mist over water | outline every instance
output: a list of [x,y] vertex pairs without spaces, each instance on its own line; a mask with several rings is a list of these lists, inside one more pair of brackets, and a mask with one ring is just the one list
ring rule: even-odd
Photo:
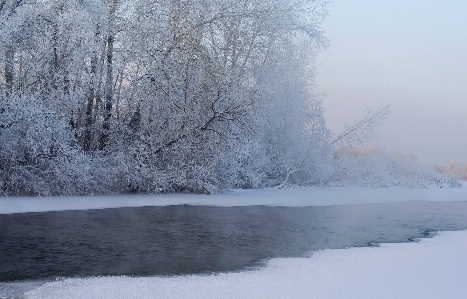
[[189,274],[234,271],[261,266],[263,261],[273,258],[307,256],[311,252],[328,248],[343,248],[355,246],[372,246],[384,242],[409,242],[421,237],[428,237],[439,231],[467,229],[467,203],[408,202],[398,203],[317,207],[271,207],[263,206],[241,207],[178,206],[131,208],[0,215],[0,281],[47,280],[59,277],[75,277],[109,275],[127,275],[140,276]]

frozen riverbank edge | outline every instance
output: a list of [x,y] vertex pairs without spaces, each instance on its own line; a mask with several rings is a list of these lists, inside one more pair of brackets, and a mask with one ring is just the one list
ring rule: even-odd
[[252,206],[256,205],[296,207],[305,206],[323,206],[353,204],[383,203],[415,201],[433,201],[437,202],[458,201],[467,201],[467,182],[461,188],[439,188],[415,189],[400,187],[379,188],[339,187],[322,188],[318,187],[303,187],[280,189],[232,190],[220,194],[210,195],[179,194],[94,196],[72,197],[0,197],[0,214],[76,210],[101,209],[110,208],[177,205],[202,205],[228,207],[237,206]]
[[314,253],[310,258],[294,258],[274,259],[268,262],[266,267],[259,270],[209,275],[198,275],[167,277],[99,277],[68,279],[46,283],[30,290],[25,297],[30,298],[186,298],[325,298],[425,298],[464,298],[467,291],[467,231],[443,232],[433,238],[423,239],[417,243],[383,244],[379,247],[338,249],[328,249]]

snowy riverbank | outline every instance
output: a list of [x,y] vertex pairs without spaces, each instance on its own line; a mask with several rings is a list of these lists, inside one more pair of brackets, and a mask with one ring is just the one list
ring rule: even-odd
[[280,190],[276,189],[242,190],[227,191],[221,194],[209,195],[178,194],[160,195],[131,195],[109,196],[67,197],[0,197],[0,214],[70,210],[102,209],[107,208],[154,206],[181,205],[185,204],[189,205],[236,206],[266,205],[275,206],[326,206],[333,205],[379,203],[415,201],[435,201],[439,202],[454,201],[467,201],[467,183],[460,188],[442,188],[412,189],[401,187],[380,188],[376,189],[352,187],[334,187],[324,188],[314,187],[292,188]]

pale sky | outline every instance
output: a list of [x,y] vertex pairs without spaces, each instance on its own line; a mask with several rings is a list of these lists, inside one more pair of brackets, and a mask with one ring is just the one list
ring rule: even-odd
[[331,130],[338,132],[344,125],[363,116],[366,109],[375,109],[382,105],[390,105],[392,112],[378,130],[379,136],[372,143],[393,150],[401,149],[414,153],[422,162],[443,164],[450,160],[467,161],[467,0],[365,0],[334,0],[328,5],[329,15],[324,22],[323,28],[331,42],[326,52],[320,54],[317,80],[320,85],[319,90],[327,94],[324,101],[327,121]]

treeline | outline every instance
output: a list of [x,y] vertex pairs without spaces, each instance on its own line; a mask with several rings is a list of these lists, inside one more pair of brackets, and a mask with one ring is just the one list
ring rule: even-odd
[[434,169],[439,172],[445,174],[455,177],[465,182],[467,181],[467,162],[462,163],[460,162],[452,161],[447,162],[444,166],[436,165],[432,165],[433,169]]
[[339,156],[335,148],[364,140],[387,112],[386,107],[372,113],[334,137],[326,127],[320,97],[313,93],[314,61],[318,52],[326,46],[326,40],[319,28],[326,13],[326,0],[0,0],[0,195],[67,195],[178,192],[212,193],[225,188],[249,188],[283,186],[289,184],[322,185],[337,177]]
[[336,150],[336,154],[334,171],[332,177],[329,181],[329,185],[340,186],[346,186],[350,185],[355,186],[376,188],[396,186],[414,188],[441,187],[462,187],[461,183],[452,175],[448,173],[441,173],[428,165],[421,164],[414,155],[403,151],[390,151],[376,147],[344,147]]
[[313,77],[313,62],[316,54],[327,42],[318,28],[325,14],[324,1],[308,0],[247,0],[127,0],[1,0],[0,5],[0,110],[0,185],[3,195],[40,195],[168,192],[198,192],[209,193],[227,187],[248,188],[277,185],[287,181],[314,183],[324,179],[332,152],[319,98],[310,94]]

